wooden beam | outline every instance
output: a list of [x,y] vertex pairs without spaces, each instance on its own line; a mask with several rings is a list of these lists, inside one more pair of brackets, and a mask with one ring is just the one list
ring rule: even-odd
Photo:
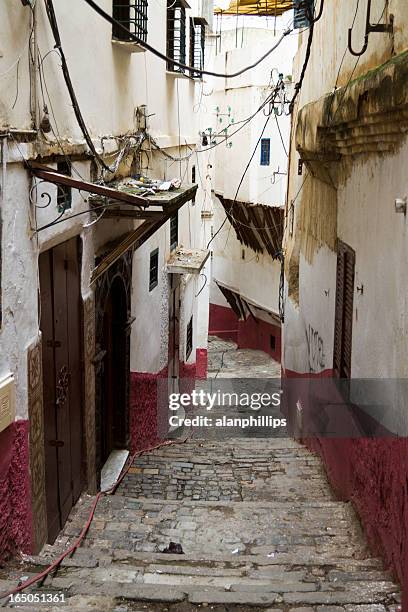
[[90,284],[96,282],[129,248],[137,249],[145,242],[167,221],[175,214],[188,199],[173,205],[164,212],[161,213],[161,218],[156,220],[148,219],[145,221],[135,230],[131,232],[109,253],[102,260],[94,269],[91,275]]
[[[134,209],[122,209],[116,206],[106,208],[102,219],[113,218],[136,219],[145,219],[158,220],[165,214],[161,211],[140,210]],[[99,210],[94,212],[101,212]]]
[[104,186],[73,178],[62,174],[49,167],[35,164],[30,164],[30,169],[35,176],[51,183],[66,186],[75,189],[99,195],[132,205],[137,206],[148,207],[150,203],[148,199]]

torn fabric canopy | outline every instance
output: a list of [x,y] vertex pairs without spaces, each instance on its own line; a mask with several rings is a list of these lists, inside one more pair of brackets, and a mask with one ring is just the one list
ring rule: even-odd
[[228,8],[224,10],[217,5],[217,0],[215,2],[215,14],[228,15],[249,15],[272,16],[278,16],[293,8],[294,3],[293,0],[231,0]]

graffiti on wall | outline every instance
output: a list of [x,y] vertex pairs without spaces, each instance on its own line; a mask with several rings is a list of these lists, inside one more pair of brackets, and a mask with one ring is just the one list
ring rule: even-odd
[[309,371],[312,373],[316,373],[320,372],[325,368],[326,364],[326,360],[324,350],[324,343],[322,338],[317,330],[316,330],[309,324],[306,330],[307,345],[308,351]]

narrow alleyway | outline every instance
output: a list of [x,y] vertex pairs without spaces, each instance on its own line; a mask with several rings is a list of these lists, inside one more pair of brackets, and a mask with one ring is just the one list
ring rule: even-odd
[[[301,445],[289,439],[240,439],[222,441],[191,439],[184,443],[162,448],[137,459],[115,495],[102,498],[85,541],[72,558],[65,559],[61,568],[42,585],[41,592],[65,592],[69,610],[113,610],[120,612],[139,610],[188,612],[202,607],[220,612],[249,609],[300,612],[390,612],[398,609],[399,589],[383,570],[381,561],[371,556],[353,510],[349,504],[336,501],[327,482],[320,461]],[[210,376],[233,377],[278,376],[280,366],[260,351],[239,350],[231,343],[214,339],[210,344]],[[87,518],[93,499],[85,496],[73,511],[64,531],[53,547],[46,546],[42,555],[1,575],[1,590],[16,584],[16,580],[38,572],[69,545],[80,532]],[[184,554],[164,554],[171,541],[180,546]],[[42,607],[38,609],[60,609],[64,606]]]

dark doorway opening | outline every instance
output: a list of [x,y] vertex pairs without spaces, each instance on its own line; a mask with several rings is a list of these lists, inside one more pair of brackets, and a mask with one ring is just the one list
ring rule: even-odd
[[104,359],[104,370],[101,429],[101,463],[103,466],[113,449],[126,448],[126,426],[127,384],[127,328],[128,314],[126,292],[124,284],[121,278],[117,276],[112,283],[106,300],[103,321],[103,341],[102,350],[106,351]]
[[130,314],[131,279],[132,275],[132,258],[133,252],[129,250],[101,276],[97,283],[95,294],[96,340],[96,353],[94,358],[96,407],[95,421],[96,425],[96,461],[98,485],[100,484],[101,470],[112,451],[116,449],[128,449],[130,444],[129,407],[130,385],[130,336],[132,320]]
[[83,392],[82,387],[82,335],[80,281],[80,259],[78,238],[73,238],[40,255],[39,260],[40,277],[42,350],[43,363],[44,430],[48,542],[52,544],[65,523],[71,509],[78,499],[83,488],[82,449]]

